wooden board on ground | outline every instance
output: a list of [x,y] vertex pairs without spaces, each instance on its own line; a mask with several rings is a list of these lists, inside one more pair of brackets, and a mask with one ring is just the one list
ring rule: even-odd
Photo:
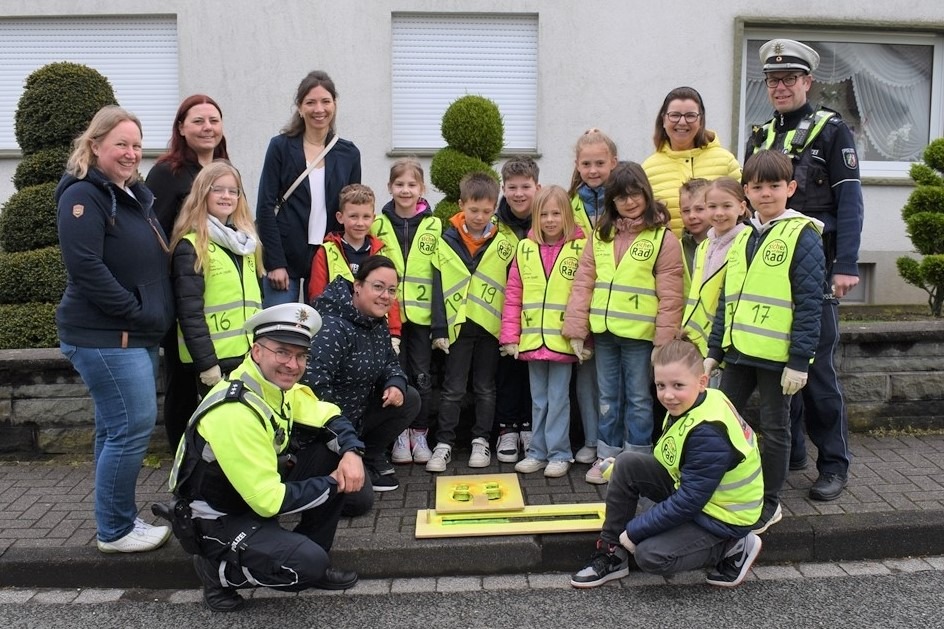
[[437,476],[436,481],[435,511],[440,514],[466,513],[519,510],[524,508],[524,502],[517,474],[507,473],[503,474],[485,474],[446,476]]

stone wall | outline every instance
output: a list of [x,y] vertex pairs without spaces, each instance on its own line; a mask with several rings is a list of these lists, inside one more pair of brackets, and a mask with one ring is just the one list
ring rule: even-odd
[[[944,321],[891,323],[846,323],[842,325],[842,343],[836,358],[847,399],[851,431],[864,431],[879,428],[944,428]],[[93,432],[93,408],[84,385],[67,360],[55,349],[0,351],[0,452],[90,452]],[[152,450],[166,450],[164,432],[159,426],[152,440]]]

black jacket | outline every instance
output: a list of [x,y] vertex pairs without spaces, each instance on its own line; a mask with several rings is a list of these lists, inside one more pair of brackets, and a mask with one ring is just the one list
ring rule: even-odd
[[154,196],[154,202],[153,209],[166,235],[170,238],[172,234],[174,223],[184,202],[191,190],[193,182],[202,167],[199,163],[185,163],[177,173],[173,172],[169,163],[163,162],[154,165],[148,173],[146,183]]
[[[304,153],[303,136],[280,135],[271,138],[266,154],[259,183],[256,216],[257,227],[264,254],[263,263],[267,271],[279,268],[286,268],[291,278],[308,278],[314,249],[308,245],[308,224],[311,211],[311,191],[307,178],[297,187],[276,216],[274,210],[276,203],[307,167]],[[339,208],[339,193],[345,185],[361,182],[361,164],[359,150],[351,141],[340,139],[325,158],[325,197],[327,212],[326,234],[342,229],[335,216]]]
[[58,231],[62,254],[67,273],[67,285],[56,314],[59,337],[63,342],[82,347],[156,347],[174,321],[174,304],[170,278],[170,258],[165,236],[152,209],[153,195],[142,182],[131,185],[131,194],[116,186],[94,167],[82,181],[67,173],[60,181],[55,193],[58,210]]

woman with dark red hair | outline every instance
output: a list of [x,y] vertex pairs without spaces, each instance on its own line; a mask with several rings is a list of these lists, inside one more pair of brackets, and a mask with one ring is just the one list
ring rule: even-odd
[[[148,174],[146,183],[155,196],[153,208],[166,236],[171,235],[175,221],[197,175],[203,167],[218,158],[229,159],[224,135],[221,108],[210,96],[195,94],[184,99],[177,111],[167,152],[160,156]],[[163,417],[171,450],[175,451],[188,420],[199,402],[193,365],[182,364],[178,352],[176,326],[172,326],[164,340],[164,376],[165,392]]]

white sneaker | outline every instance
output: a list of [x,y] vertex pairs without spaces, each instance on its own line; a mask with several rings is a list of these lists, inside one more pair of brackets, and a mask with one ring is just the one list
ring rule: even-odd
[[497,457],[500,462],[513,463],[518,462],[518,449],[519,433],[510,431],[501,434],[498,439],[497,448]]
[[162,546],[169,538],[171,534],[170,528],[166,526],[153,526],[137,518],[134,522],[134,528],[122,538],[109,542],[97,541],[97,547],[103,553],[123,553],[144,552],[154,550]]
[[583,464],[593,464],[597,458],[597,449],[593,446],[584,446],[579,449],[575,455],[576,462]]
[[519,433],[522,452],[526,455],[528,451],[532,438],[533,432],[529,430],[524,430]]
[[412,446],[411,454],[413,462],[419,464],[425,464],[430,460],[432,453],[428,445],[427,440],[428,429],[409,429],[410,435],[409,435]]
[[602,467],[603,459],[598,458],[585,475],[585,481],[590,484],[600,485],[607,484],[608,480],[602,476]]
[[407,429],[399,434],[392,448],[391,457],[392,463],[397,464],[413,463],[410,444],[410,431]]
[[527,474],[528,473],[532,473],[545,468],[548,464],[548,462],[529,457],[527,457],[519,461],[515,466],[515,471],[521,473]]
[[472,440],[472,450],[468,464],[470,468],[483,468],[488,466],[491,462],[490,452],[488,443],[486,439],[479,437]]
[[451,461],[451,452],[452,446],[447,444],[439,443],[433,450],[430,458],[426,465],[426,471],[431,472],[445,472],[448,463]]
[[548,463],[544,470],[544,476],[550,478],[557,478],[566,476],[571,466],[571,462],[564,460],[555,460]]

